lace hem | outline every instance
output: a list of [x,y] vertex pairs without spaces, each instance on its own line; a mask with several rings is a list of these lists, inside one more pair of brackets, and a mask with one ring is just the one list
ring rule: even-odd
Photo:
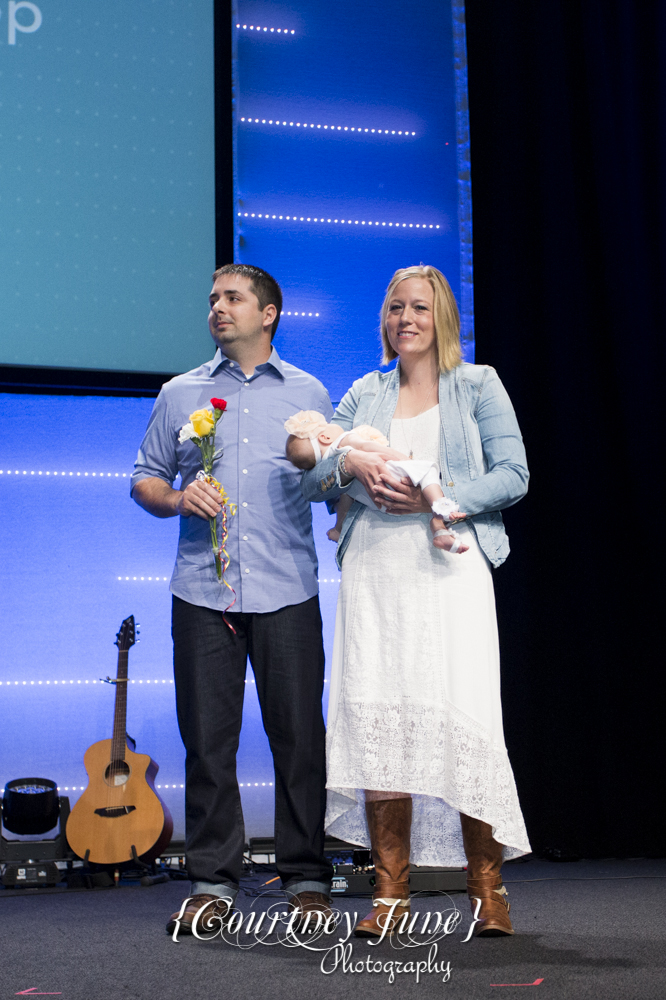
[[328,741],[328,797],[326,831],[350,842],[365,846],[369,844],[362,789],[410,791],[415,803],[412,833],[412,861],[418,864],[465,864],[458,815],[459,811],[491,824],[496,841],[505,845],[505,857],[516,857],[531,850],[523,820],[511,767],[504,746],[491,741],[483,727],[448,703],[445,710],[422,704],[345,703],[344,711],[339,711]]

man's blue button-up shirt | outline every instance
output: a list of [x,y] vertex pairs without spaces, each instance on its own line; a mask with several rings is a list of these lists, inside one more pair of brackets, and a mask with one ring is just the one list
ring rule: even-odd
[[[218,349],[213,360],[166,383],[158,396],[135,465],[131,487],[144,478],[157,477],[172,485],[180,473],[183,490],[195,477],[201,465],[199,448],[191,441],[179,444],[179,432],[193,411],[210,405],[211,396],[226,399],[227,408],[217,425],[214,474],[238,508],[235,516],[230,518],[227,548],[231,561],[226,577],[238,596],[232,611],[265,613],[305,601],[317,593],[317,562],[312,531],[310,503],[304,499],[300,486],[301,473],[285,458],[285,420],[301,409],[319,410],[329,422],[333,412],[328,392],[316,378],[280,359],[274,348],[267,363],[258,366],[250,378]],[[233,598],[216,577],[208,522],[195,516],[181,517],[177,559],[170,587],[173,594],[190,603],[223,611]]]

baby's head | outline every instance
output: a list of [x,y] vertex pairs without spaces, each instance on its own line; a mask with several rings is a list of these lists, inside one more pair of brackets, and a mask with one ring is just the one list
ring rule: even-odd
[[287,445],[287,454],[290,461],[300,469],[310,469],[321,459],[322,451],[329,447],[334,441],[344,433],[342,428],[337,425],[327,423],[324,416],[317,411],[300,411],[285,422],[285,428],[290,436]]

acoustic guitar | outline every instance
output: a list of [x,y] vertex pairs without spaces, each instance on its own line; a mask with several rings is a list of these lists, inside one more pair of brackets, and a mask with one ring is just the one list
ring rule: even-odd
[[107,679],[116,689],[112,738],[94,743],[85,753],[84,764],[89,780],[88,786],[74,806],[66,824],[66,836],[71,849],[84,860],[100,864],[117,865],[131,860],[151,862],[166,848],[172,836],[173,822],[168,809],[155,790],[154,783],[159,767],[148,755],[135,753],[127,744],[126,724],[129,650],[136,640],[135,618],[131,616],[123,621],[116,638],[119,653],[116,680]]

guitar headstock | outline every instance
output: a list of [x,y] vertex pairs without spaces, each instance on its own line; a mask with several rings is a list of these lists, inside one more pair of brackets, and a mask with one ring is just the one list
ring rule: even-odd
[[115,644],[120,651],[128,651],[135,643],[137,630],[133,614],[122,622],[119,632],[117,634]]

